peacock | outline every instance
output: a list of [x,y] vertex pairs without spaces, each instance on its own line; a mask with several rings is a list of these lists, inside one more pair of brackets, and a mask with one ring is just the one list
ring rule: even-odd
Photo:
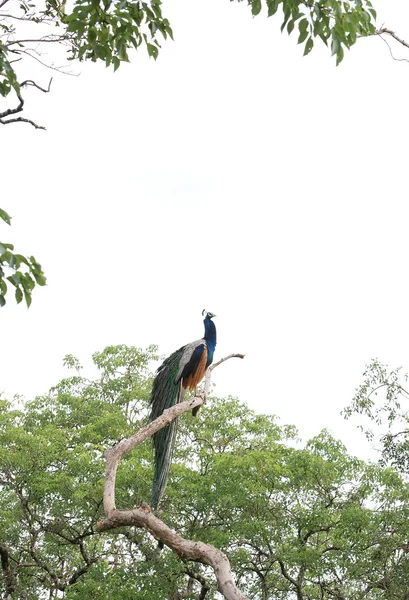
[[[186,390],[194,390],[203,378],[207,369],[212,362],[216,345],[216,328],[212,319],[216,316],[212,313],[203,310],[204,322],[204,337],[182,347],[167,358],[157,370],[153,383],[150,399],[151,410],[150,419],[152,421],[162,414],[165,410],[183,401]],[[176,438],[178,417],[170,423],[170,424],[153,435],[154,461],[154,475],[151,498],[151,507],[156,509],[159,505],[166,486]]]

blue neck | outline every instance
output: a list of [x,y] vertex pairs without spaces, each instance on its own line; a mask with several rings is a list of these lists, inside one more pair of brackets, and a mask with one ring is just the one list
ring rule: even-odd
[[216,330],[215,324],[213,322],[210,318],[206,316],[204,320],[205,332],[204,339],[206,340],[209,354],[211,355],[211,360],[212,360],[217,341]]

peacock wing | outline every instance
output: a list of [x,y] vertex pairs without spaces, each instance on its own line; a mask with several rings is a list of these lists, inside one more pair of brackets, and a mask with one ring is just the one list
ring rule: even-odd
[[176,382],[180,381],[183,389],[194,389],[203,378],[205,373],[208,353],[206,341],[204,339],[200,339],[184,347],[184,351],[180,361],[179,370],[176,378]]
[[150,418],[151,422],[163,413],[165,409],[169,408],[175,404],[179,395],[180,383],[176,381],[181,359],[184,353],[184,346],[169,356],[160,366],[157,371],[152,387],[150,399],[151,411]]

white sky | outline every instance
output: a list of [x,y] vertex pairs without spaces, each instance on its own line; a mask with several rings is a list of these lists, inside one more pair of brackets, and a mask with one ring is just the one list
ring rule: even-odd
[[[213,373],[218,395],[235,394],[255,410],[278,414],[283,422],[295,423],[305,439],[326,426],[356,453],[363,454],[365,442],[352,423],[345,423],[339,414],[358,386],[366,362],[376,356],[393,366],[408,365],[408,132],[409,63],[392,61],[387,46],[378,38],[360,40],[338,68],[322,44],[305,59],[295,37],[280,34],[280,18],[252,17],[248,6],[223,0],[169,0],[162,7],[174,28],[175,42],[164,43],[157,63],[141,52],[115,74],[99,65],[82,65],[80,78],[56,76],[49,96],[28,89],[26,116],[48,126],[45,133],[21,124],[1,128],[1,206],[13,216],[12,229],[0,224],[0,238],[14,242],[18,252],[33,254],[42,264],[49,282],[47,288],[34,290],[32,307],[15,306],[11,296],[0,314],[0,387],[8,395],[22,392],[27,398],[44,392],[64,375],[62,356],[71,352],[89,367],[91,354],[111,344],[147,345],[154,342],[167,354],[202,335],[201,309],[216,312],[219,341],[217,358],[231,352],[246,352],[246,360],[228,362]],[[376,1],[380,22],[408,38],[409,6],[404,0]],[[45,86],[50,73],[38,71],[37,81]],[[405,55],[395,44],[396,56]]]

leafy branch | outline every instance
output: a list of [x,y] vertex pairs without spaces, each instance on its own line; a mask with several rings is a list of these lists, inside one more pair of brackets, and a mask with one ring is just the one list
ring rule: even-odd
[[[18,11],[15,6],[8,11],[7,0],[2,0],[0,4],[0,90],[0,96],[5,98],[14,92],[18,104],[0,112],[0,124],[5,125],[16,122],[26,122],[39,129],[45,129],[31,120],[20,117],[7,118],[23,111],[25,102],[20,91],[24,84],[19,82],[17,71],[21,64],[33,59],[39,61],[43,66],[56,70],[63,70],[43,58],[44,48],[51,45],[68,51],[68,60],[103,60],[107,66],[112,65],[116,71],[122,62],[129,61],[128,55],[129,49],[145,46],[150,56],[156,59],[160,48],[159,37],[173,39],[173,33],[168,20],[162,15],[161,0],[151,0],[147,2],[124,0],[76,0],[70,13],[66,11],[66,2],[58,0],[46,0],[42,11],[27,0],[21,0]],[[32,35],[27,35],[27,22],[32,25]],[[36,88],[48,92],[39,85],[35,84]],[[21,22],[24,22],[25,28],[21,30]],[[55,33],[55,28],[59,28],[60,33]]]
[[[345,408],[342,413],[346,420],[355,415],[363,415],[379,428],[387,427],[387,431],[381,431],[380,437],[381,445],[381,462],[385,464],[389,463],[395,466],[400,467],[409,465],[409,430],[407,426],[409,419],[409,394],[408,383],[409,375],[402,372],[402,368],[390,369],[376,358],[367,366],[363,376],[363,382],[357,389],[350,405]],[[367,427],[364,432],[368,440],[373,440],[375,436],[372,427]],[[364,429],[361,424],[360,429]]]
[[[44,57],[46,46],[68,51],[68,60],[91,61],[102,61],[116,71],[123,62],[129,62],[130,51],[145,48],[149,56],[157,60],[162,40],[173,39],[173,33],[169,20],[162,14],[162,0],[75,0],[68,11],[66,0],[44,0],[43,9],[39,8],[28,0],[21,0],[18,9],[6,0],[0,0],[0,96],[6,97],[13,92],[16,96],[17,104],[0,113],[0,124],[26,122],[39,129],[43,128],[30,119],[7,117],[25,110],[17,70],[32,59],[53,70],[62,70]],[[254,17],[265,12],[269,18],[281,12],[281,31],[297,35],[297,43],[304,46],[304,55],[309,55],[317,41],[321,40],[335,57],[337,66],[343,59],[345,51],[351,48],[358,38],[379,35],[385,42],[384,35],[391,36],[403,46],[409,47],[407,43],[394,32],[386,27],[376,28],[376,12],[370,0],[246,0]],[[27,23],[31,24],[31,31],[27,36]]]
[[[31,304],[32,298],[32,291],[36,285],[42,286],[46,285],[46,279],[41,266],[33,256],[27,257],[21,254],[14,253],[14,245],[9,243],[0,242],[0,308],[6,304],[6,295],[8,291],[8,283],[12,285],[15,289],[15,298],[17,303],[21,303],[24,298],[28,308]],[[0,208],[0,217],[6,224],[11,225],[11,218],[6,211]]]
[[[265,0],[268,17],[275,15],[280,5],[284,18],[281,25],[281,31],[286,30],[288,34],[298,30],[298,44],[304,44],[304,56],[309,54],[314,46],[315,40],[319,38],[331,51],[331,55],[335,55],[337,65],[344,59],[344,49],[350,49],[355,43],[358,37],[373,35],[376,31],[375,27],[376,13],[370,0],[354,0],[350,1],[338,0]],[[263,0],[248,0],[253,16],[259,15],[263,8]]]

